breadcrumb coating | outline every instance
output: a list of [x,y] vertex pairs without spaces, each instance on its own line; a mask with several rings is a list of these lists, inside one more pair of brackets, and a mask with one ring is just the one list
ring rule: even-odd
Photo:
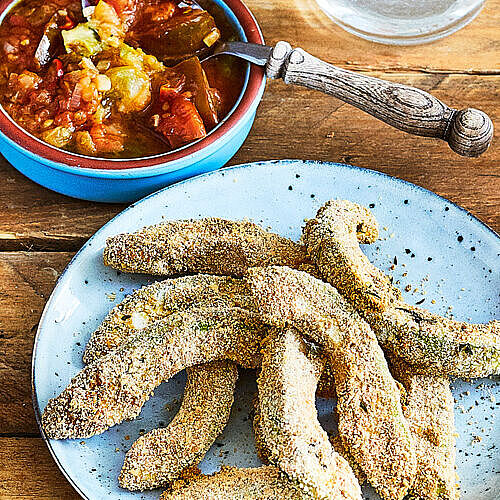
[[359,466],[347,447],[344,444],[339,434],[336,435],[330,437],[330,442],[334,450],[348,462],[352,470],[360,485],[363,485],[367,480],[366,475]]
[[384,499],[403,499],[413,482],[416,468],[415,448],[408,424],[402,413],[399,390],[390,373],[382,351],[373,332],[367,324],[333,287],[303,272],[284,267],[269,267],[249,269],[247,278],[257,303],[266,320],[276,327],[292,326],[323,346],[335,378],[338,399],[339,431],[344,443],[367,476],[368,480]]
[[86,347],[83,359],[88,364],[119,346],[138,330],[142,329],[155,322],[164,319],[174,312],[185,311],[195,307],[239,307],[249,310],[256,310],[246,284],[243,280],[224,276],[202,275],[195,275],[161,281],[145,286],[129,295],[119,304],[112,309],[91,337]]
[[375,331],[382,346],[412,366],[413,370],[426,374],[443,375],[466,378],[475,378],[500,374],[500,321],[495,320],[485,324],[471,324],[448,319],[420,308],[402,302],[397,306],[380,313],[368,311],[359,311]]
[[[132,490],[143,490],[165,485],[176,478],[187,468],[197,465],[225,426],[230,415],[237,372],[235,365],[228,361],[215,362],[187,368],[187,381],[184,391],[183,401],[178,413],[166,428],[156,429],[138,439],[127,453],[119,480],[122,487]],[[176,312],[206,306],[227,307],[244,307],[248,310],[254,309],[248,287],[244,281],[223,276],[197,275],[162,281],[142,288],[127,296],[121,303],[114,307],[91,337],[84,356],[84,361],[90,362],[106,354],[136,334],[139,330]]]
[[361,499],[361,490],[350,466],[343,458],[334,451],[325,432],[318,421],[315,400],[316,388],[325,364],[324,355],[318,347],[309,348],[302,339],[300,333],[292,329],[273,330],[264,342],[262,366],[258,381],[260,420],[260,435],[269,454],[269,460],[277,466],[303,491],[317,499]]
[[459,498],[455,468],[455,450],[454,405],[448,377],[414,374],[409,366],[394,359],[390,364],[391,371],[404,387],[403,410],[405,416],[409,422],[411,431],[415,442],[417,458],[417,469],[415,482],[411,489],[412,498],[431,500],[455,500]]
[[356,297],[356,306],[360,309],[382,311],[401,299],[400,291],[392,286],[388,277],[371,263],[359,247],[359,243],[372,243],[378,239],[378,222],[368,209],[355,203],[345,200],[329,200],[318,211],[315,218],[308,221],[303,230],[304,240],[307,246],[308,253],[317,266],[322,278],[333,284],[344,297]]
[[206,218],[199,220],[190,220],[170,221],[143,228],[134,233],[121,234],[108,238],[104,252],[104,264],[122,271],[168,276],[196,273],[204,273],[236,276],[242,276],[249,267],[270,265],[284,263],[295,268],[307,260],[304,247],[276,234],[268,232],[250,221],[233,221],[216,218]]
[[259,458],[263,464],[268,465],[270,464],[270,459],[271,453],[266,444],[262,430],[261,419],[259,404],[258,391],[254,397],[252,401],[252,426],[254,434],[255,444],[256,451]]
[[408,305],[402,300],[400,292],[381,271],[372,265],[360,249],[359,244],[372,242],[378,235],[377,223],[370,211],[364,207],[346,200],[331,200],[318,210],[317,216],[305,225],[303,237],[310,259],[318,266],[321,276],[339,290],[373,328],[379,341],[384,347],[415,368],[423,372],[469,378],[500,374],[500,320],[484,324],[472,324],[450,320],[417,307]]
[[[265,443],[261,427],[260,414],[258,398],[258,394],[256,394],[253,400],[253,428],[255,439],[255,445],[258,457],[266,465],[270,464],[269,463],[270,452]],[[363,485],[367,480],[366,476],[354,459],[349,451],[342,442],[340,435],[330,436],[329,440],[334,450],[349,463],[352,470],[360,485]],[[330,391],[328,394],[329,397],[333,397],[333,383]],[[323,372],[321,380],[325,380],[325,372]],[[325,363],[325,368],[327,368],[329,364]],[[315,394],[318,395],[318,389]]]
[[328,362],[325,366],[318,385],[316,392],[316,396],[321,398],[330,399],[336,397],[335,382],[334,376],[331,368]]
[[311,497],[294,488],[293,484],[274,466],[263,466],[256,468],[249,468],[243,469],[232,467],[224,467],[218,472],[212,475],[200,475],[186,482],[181,482],[161,495],[160,500],[285,500],[310,500]]
[[120,486],[132,490],[143,490],[165,486],[179,477],[183,470],[199,463],[227,424],[234,398],[234,391],[238,373],[236,365],[230,361],[216,361],[211,363],[188,368],[186,385],[181,406],[177,414],[167,427],[154,430],[138,438],[127,453],[119,478]]
[[[221,390],[235,384],[231,375],[224,383],[224,376],[228,369],[218,372],[222,363],[215,362],[211,370],[211,364],[196,366],[188,369],[188,382],[185,387],[183,402],[178,414],[167,428],[155,430],[139,439],[127,454],[120,478],[121,486],[130,489],[150,489],[166,483],[176,478],[183,469],[198,464],[205,453],[193,453],[193,450],[207,450],[216,439],[222,416],[230,413],[232,399],[221,394]],[[85,361],[90,362],[104,355],[124,342],[143,328],[178,311],[187,311],[194,307],[213,306],[230,308],[238,306],[257,311],[247,284],[244,280],[224,276],[196,275],[156,282],[134,292],[113,308],[91,337],[84,356]],[[328,372],[322,379],[322,391],[326,395],[334,390]],[[189,383],[191,379],[204,381],[199,389],[194,383]],[[190,435],[193,441],[178,438]],[[196,413],[196,418],[189,417],[190,412]],[[140,467],[139,463],[148,464],[148,467]],[[203,429],[196,423],[203,423]],[[213,399],[217,398],[218,406]]]
[[[415,366],[411,367],[392,355],[391,369],[403,386],[403,411],[410,424],[410,428],[415,442],[417,457],[417,470],[415,482],[412,488],[412,497],[426,499],[454,499],[458,497],[454,467],[455,459],[453,409],[453,402],[448,377],[415,373]],[[374,328],[380,341],[386,344],[392,342],[393,350],[400,354],[402,350],[406,350],[406,356],[418,361],[418,366],[428,366],[429,358],[441,360],[440,372],[454,371],[458,360],[461,371],[471,359],[469,351],[465,360],[460,361],[460,352],[456,351],[456,339],[466,342],[470,329],[484,329],[485,325],[477,327],[449,320],[404,303],[388,280],[372,280],[370,285],[349,290],[345,295]],[[376,269],[365,259],[358,257],[362,253],[358,243],[367,243],[366,239],[355,232],[356,227],[371,225],[371,233],[376,229],[375,220],[367,209],[351,202],[343,200],[332,200],[320,209],[315,220],[309,222],[304,231],[304,237],[313,260],[317,262],[326,278],[343,290],[342,273],[346,276],[355,276],[359,283],[369,283]],[[448,331],[455,330],[452,342],[441,344],[440,349],[447,347],[450,353],[429,356],[429,342],[440,328],[443,332],[439,337],[446,340]],[[380,298],[380,303],[386,304],[385,310],[374,308],[369,309],[365,306],[374,297]],[[480,362],[483,370],[486,362],[479,353]],[[346,254],[358,255],[354,260]],[[419,339],[421,347],[415,348]],[[328,270],[339,266],[334,272]]]
[[265,328],[257,316],[242,309],[202,308],[174,314],[164,320],[151,325],[117,348],[80,371],[60,395],[49,401],[42,416],[42,425],[48,437],[56,439],[73,438],[84,438],[99,434],[116,424],[136,417],[157,386],[187,367],[208,362],[227,359],[249,368],[259,367],[261,360],[260,345]]

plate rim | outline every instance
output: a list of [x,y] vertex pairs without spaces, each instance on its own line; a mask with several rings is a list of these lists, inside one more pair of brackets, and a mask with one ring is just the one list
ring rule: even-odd
[[344,168],[348,170],[362,171],[369,176],[381,177],[387,180],[421,192],[426,196],[448,203],[456,208],[473,223],[484,229],[500,242],[500,235],[487,224],[460,205],[426,188],[392,175],[372,169],[356,166],[344,163],[316,160],[285,159],[250,162],[223,168],[194,176],[165,187],[129,205],[100,227],[73,256],[58,278],[45,305],[39,320],[36,333],[33,342],[33,347],[31,361],[31,379],[32,403],[36,421],[43,440],[60,471],[69,483],[84,500],[93,500],[85,495],[77,484],[65,469],[60,461],[43,429],[41,419],[41,412],[38,402],[35,380],[35,365],[37,348],[41,332],[41,328],[50,305],[53,300],[55,291],[80,254],[91,244],[99,232],[130,210],[152,198],[170,189],[201,180],[210,176],[214,176],[241,169],[261,167],[274,167],[278,165],[288,166],[296,164],[307,165],[312,165],[331,168]]

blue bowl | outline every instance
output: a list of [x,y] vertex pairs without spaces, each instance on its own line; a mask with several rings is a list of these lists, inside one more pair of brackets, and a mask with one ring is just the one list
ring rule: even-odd
[[[53,147],[39,140],[17,125],[0,106],[0,152],[20,172],[35,182],[56,192],[80,199],[103,202],[128,202],[135,201],[163,187],[183,179],[220,168],[236,153],[248,135],[265,88],[265,76],[263,68],[248,64],[243,90],[236,104],[225,119],[204,138],[174,151],[151,157],[136,159],[100,159],[67,152]],[[240,0],[211,0],[223,10],[227,18],[239,34],[241,40],[263,44],[261,31],[253,15]],[[17,1],[3,0],[0,4],[0,22]]]

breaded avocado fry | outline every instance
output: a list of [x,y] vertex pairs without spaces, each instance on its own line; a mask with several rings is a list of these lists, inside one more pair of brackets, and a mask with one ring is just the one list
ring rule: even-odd
[[277,466],[302,491],[317,499],[361,499],[361,490],[350,466],[340,455],[335,452],[318,420],[315,404],[315,392],[326,361],[321,349],[316,346],[309,348],[296,330],[289,328],[282,330],[273,330],[264,342],[262,368],[258,379],[259,423],[259,435],[267,450],[269,461]]
[[276,327],[292,326],[324,347],[327,358],[334,375],[338,399],[339,431],[343,441],[366,475],[368,480],[384,499],[403,499],[413,482],[416,466],[415,448],[408,424],[402,413],[399,389],[390,373],[382,351],[373,332],[367,324],[333,287],[305,273],[285,267],[269,267],[249,269],[247,279],[263,317]]
[[371,263],[359,247],[359,243],[372,243],[378,239],[378,224],[375,218],[367,208],[346,200],[331,200],[320,208],[314,219],[308,220],[304,228],[304,240],[306,244],[308,253],[317,266],[322,278],[335,286],[340,293],[351,302],[355,302],[356,308],[371,310],[382,311],[400,300],[401,296],[400,291],[392,286],[388,277]]
[[121,344],[137,331],[176,312],[189,310],[194,307],[239,307],[249,310],[255,310],[247,284],[242,280],[224,276],[202,275],[195,275],[160,281],[144,287],[127,296],[123,301],[111,310],[101,324],[92,335],[86,347],[83,359],[87,364],[106,354]]
[[212,475],[202,475],[196,476],[187,481],[181,481],[161,495],[160,500],[273,500],[309,500],[313,498],[296,489],[290,481],[274,466],[262,466],[257,468],[246,468],[224,467],[218,472]]
[[198,220],[169,221],[143,228],[134,233],[116,235],[107,240],[103,258],[105,264],[121,271],[167,276],[173,276],[192,273],[204,273],[236,276],[242,276],[249,267],[282,264],[296,267],[307,260],[304,247],[288,239],[266,231],[254,223],[247,221],[233,221],[215,218],[207,218]]
[[215,361],[211,363],[188,368],[183,400],[179,411],[167,427],[156,429],[138,438],[127,453],[119,478],[120,486],[132,490],[145,490],[167,485],[179,477],[184,469],[198,464],[227,424],[234,398],[234,391],[238,373],[236,365],[230,361]]
[[103,432],[112,426],[125,420],[135,418],[156,387],[187,367],[208,362],[227,359],[249,368],[261,366],[260,344],[266,329],[258,316],[238,308],[226,309],[204,308],[175,314],[146,328],[117,348],[80,371],[60,395],[49,401],[42,416],[42,425],[48,437],[56,439],[89,437]]
[[415,443],[417,458],[417,469],[415,481],[411,489],[412,497],[420,499],[439,500],[456,500],[459,496],[455,466],[455,448],[454,405],[448,377],[414,374],[409,366],[397,360],[393,359],[390,365],[391,371],[397,380],[403,384],[405,394],[402,398],[404,414],[408,421]]
[[382,346],[412,366],[413,370],[421,373],[471,378],[500,374],[500,321],[492,321],[486,324],[471,324],[448,319],[415,306],[401,303],[395,307],[380,313],[368,311],[360,312],[376,333]]

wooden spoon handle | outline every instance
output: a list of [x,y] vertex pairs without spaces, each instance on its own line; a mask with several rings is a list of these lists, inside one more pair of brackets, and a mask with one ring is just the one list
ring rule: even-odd
[[271,78],[282,78],[285,82],[300,85],[329,94],[366,112],[394,127],[414,135],[436,137],[445,140],[454,151],[462,156],[477,157],[487,150],[491,142],[493,134],[493,126],[489,117],[481,111],[471,108],[459,111],[448,106],[435,97],[419,89],[356,73],[333,66],[311,55],[300,48],[294,49],[286,42],[277,42],[266,66],[266,75]]

